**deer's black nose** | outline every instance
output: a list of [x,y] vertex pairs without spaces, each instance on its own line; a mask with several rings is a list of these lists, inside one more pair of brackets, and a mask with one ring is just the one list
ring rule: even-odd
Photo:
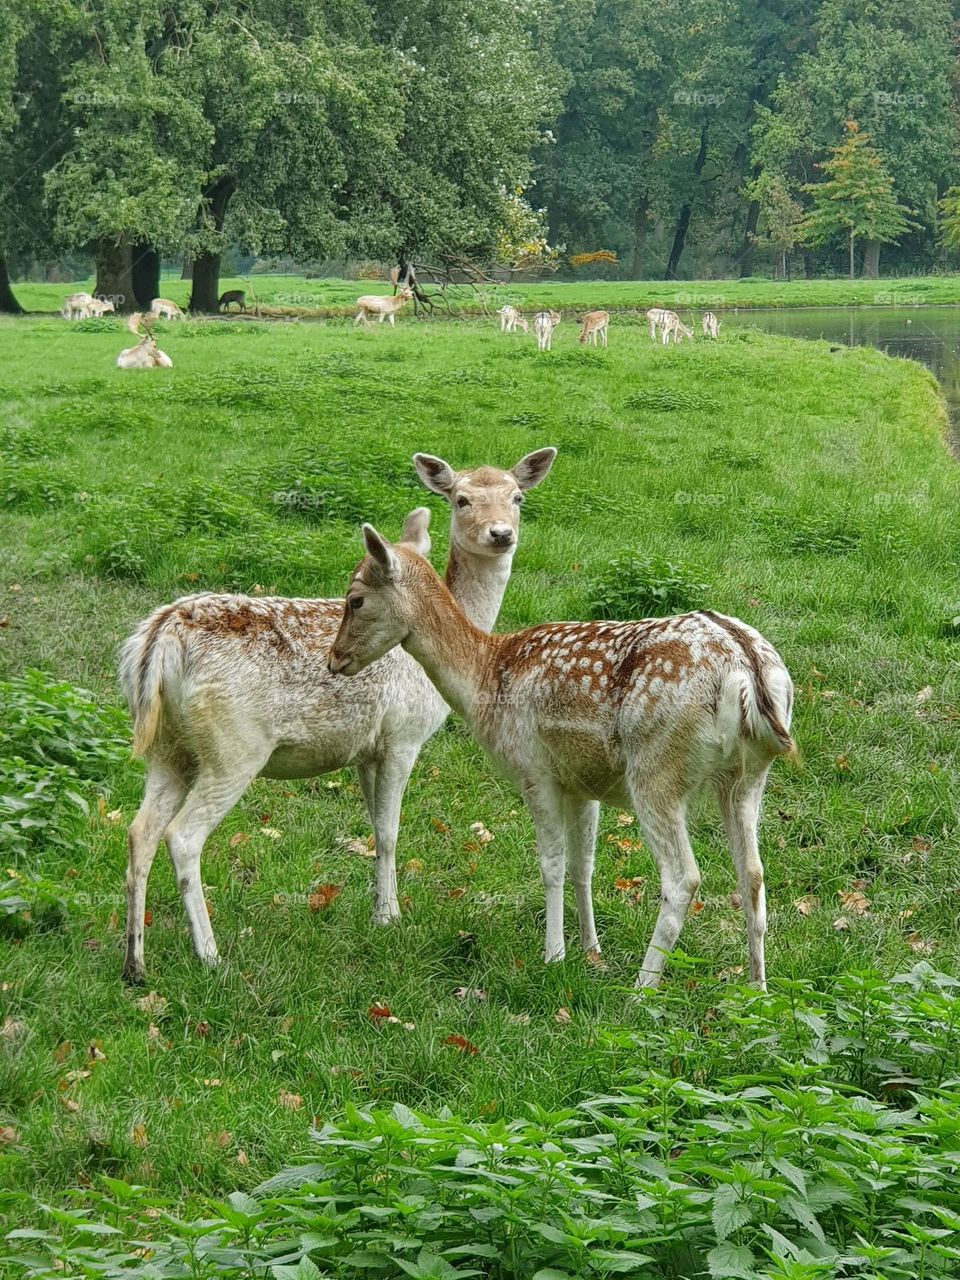
[[502,547],[508,547],[513,544],[514,537],[513,530],[508,526],[495,526],[490,529],[490,540],[495,546]]

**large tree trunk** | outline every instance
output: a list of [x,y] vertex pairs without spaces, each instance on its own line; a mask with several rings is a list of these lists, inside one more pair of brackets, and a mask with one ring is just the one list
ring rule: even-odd
[[[192,276],[193,286],[188,306],[192,313],[215,313],[218,309],[221,254],[220,250],[197,254],[194,259]],[[222,232],[229,203],[235,190],[235,181],[230,177],[224,177],[203,193],[217,234]]]
[[634,211],[633,242],[633,248],[631,274],[633,279],[643,279],[649,206],[648,200],[644,197],[638,201]]
[[133,290],[138,306],[144,310],[149,309],[154,298],[159,296],[160,289],[160,258],[156,248],[145,242],[138,242],[132,252],[132,280]]
[[879,279],[879,262],[881,247],[880,241],[868,240],[864,242],[861,272],[861,279]]
[[739,255],[739,274],[740,278],[752,276],[755,250],[756,246],[754,238],[758,224],[760,209],[759,201],[753,201],[749,202],[743,238]]
[[855,280],[855,235],[852,229],[849,236],[849,280]]
[[23,314],[24,310],[13,293],[11,286],[6,259],[0,253],[0,312],[11,314]]
[[221,253],[201,253],[194,258],[192,281],[193,286],[189,302],[189,310],[194,313],[215,313],[218,309]]
[[182,265],[181,280],[192,280],[193,272],[193,259],[191,255],[187,254],[183,256]]
[[[683,251],[692,213],[692,193],[681,208],[678,218],[673,242],[664,278],[670,280],[676,279],[680,258]],[[693,172],[694,182],[691,186],[691,193],[695,190],[696,182],[700,177],[706,160],[708,128],[705,123],[701,128],[700,145]]]
[[125,232],[115,238],[105,238],[98,241],[95,246],[97,273],[95,291],[96,296],[112,300],[117,313],[134,311],[136,307],[132,276],[132,254],[130,242]]

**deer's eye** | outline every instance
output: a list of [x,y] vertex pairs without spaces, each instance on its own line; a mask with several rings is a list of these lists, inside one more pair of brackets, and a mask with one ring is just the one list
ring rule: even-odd
[[364,598],[360,596],[355,596],[348,599],[348,608],[353,612],[357,611],[362,607]]
[[457,501],[457,507],[461,509],[471,506],[469,500],[465,497],[461,496]]
[[524,500],[523,494],[518,492],[513,496],[513,502],[518,505],[522,503]]

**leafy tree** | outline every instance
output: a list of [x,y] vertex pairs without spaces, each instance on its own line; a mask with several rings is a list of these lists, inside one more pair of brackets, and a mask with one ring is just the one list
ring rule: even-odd
[[861,132],[856,121],[847,120],[845,140],[833,149],[832,158],[816,166],[829,175],[827,181],[805,185],[804,189],[813,196],[813,208],[802,224],[802,237],[811,243],[823,243],[845,232],[849,245],[849,270],[851,280],[855,275],[855,241],[860,238],[880,244],[894,243],[914,224],[907,215],[911,212],[895,199],[893,179],[885,172],[881,156],[871,145],[869,136]]
[[960,247],[960,187],[952,185],[938,203],[938,210],[940,214],[940,236],[942,244],[947,248],[955,248]]
[[773,250],[776,255],[781,276],[787,278],[788,256],[803,236],[804,209],[792,193],[786,180],[774,173],[762,173],[748,188],[751,201],[755,202],[758,212],[756,231],[752,233],[754,242],[757,246]]

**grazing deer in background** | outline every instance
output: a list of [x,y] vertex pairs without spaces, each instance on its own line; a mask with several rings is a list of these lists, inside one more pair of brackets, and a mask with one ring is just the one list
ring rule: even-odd
[[413,298],[413,291],[409,286],[405,286],[395,296],[375,295],[366,295],[358,298],[356,303],[358,311],[354,321],[354,326],[362,322],[365,326],[369,324],[369,317],[376,315],[381,325],[386,318],[393,327],[395,323],[395,314],[408,302]]
[[667,317],[674,314],[662,308],[651,308],[645,312],[648,323],[650,340],[656,341],[659,335],[659,330],[665,322]]
[[694,339],[694,330],[684,325],[677,314],[671,311],[666,311],[660,325],[663,345],[668,345],[672,336],[675,343],[679,343],[683,338]]
[[712,339],[718,339],[720,324],[715,314],[711,312],[705,312],[702,318],[702,331],[705,337]]
[[102,318],[107,312],[115,312],[115,304],[111,299],[93,298],[87,305],[87,315],[90,317]]
[[86,292],[77,292],[67,296],[64,302],[61,313],[65,319],[71,320],[88,318],[90,314],[89,308],[94,301],[93,296]]
[[513,333],[518,327],[528,334],[529,326],[527,321],[516,308],[508,304],[500,308],[497,313],[500,318],[500,332]]
[[608,312],[600,310],[586,313],[582,319],[582,325],[579,337],[579,344],[591,343],[596,346],[598,336],[602,346],[607,347],[607,335],[610,316]]
[[154,298],[151,304],[150,313],[157,318],[162,318],[173,321],[174,319],[185,320],[184,311],[174,302],[170,300],[161,298]]
[[137,346],[124,349],[117,357],[116,364],[121,369],[134,369],[171,368],[173,363],[170,357],[158,348],[156,341],[149,332],[154,319],[149,313],[145,316],[141,313],[133,313],[126,319],[126,327],[141,339]]
[[[165,838],[183,899],[195,950],[202,959],[215,964],[218,954],[201,887],[200,860],[205,839],[235,805],[254,777],[306,778],[355,765],[374,832],[377,861],[373,920],[383,924],[400,916],[394,861],[402,798],[421,747],[442,724],[449,710],[414,659],[397,649],[349,685],[327,672],[327,659],[343,607],[343,600],[264,598],[202,593],[165,605],[144,620],[121,649],[120,679],[134,722],[134,752],[148,763],[144,798],[128,832],[126,978],[139,982],[144,972],[144,910],[148,876],[159,841]],[[445,582],[481,634],[494,625],[508,581],[518,538],[522,494],[545,479],[557,451],[547,447],[523,457],[509,472],[487,466],[459,473],[439,458],[417,453],[413,459],[421,481],[451,506],[450,548]],[[402,537],[421,552],[429,550],[429,511],[420,508],[408,517]]]
[[218,301],[218,311],[223,311],[229,309],[230,304],[237,304],[242,312],[246,312],[245,297],[245,291],[240,289],[235,290],[229,290],[222,293]]
[[538,350],[543,351],[552,349],[552,332],[561,321],[561,313],[552,310],[539,312],[534,318],[533,324],[534,332],[537,338]]
[[600,802],[633,808],[659,869],[662,902],[637,985],[656,986],[701,880],[687,830],[687,804],[708,783],[717,794],[737,874],[746,922],[751,980],[764,989],[765,892],[756,831],[768,769],[777,757],[795,752],[789,731],[793,687],[787,669],[773,647],[748,625],[710,610],[644,621],[545,624],[507,635],[488,635],[471,624],[431,567],[411,545],[390,546],[370,525],[364,525],[365,557],[352,577],[329,663],[331,672],[355,676],[399,643],[421,665],[443,698],[461,715],[499,768],[518,785],[533,819],[546,898],[546,961],[564,957],[563,894],[565,868],[569,867],[578,906],[580,942],[587,954],[600,951],[593,916],[591,882]]

